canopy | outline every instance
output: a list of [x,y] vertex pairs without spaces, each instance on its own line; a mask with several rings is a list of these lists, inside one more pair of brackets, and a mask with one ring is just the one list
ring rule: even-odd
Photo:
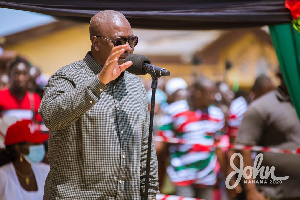
[[79,21],[88,22],[92,16],[100,10],[106,10],[110,9],[122,12],[126,17],[134,28],[161,29],[192,30],[219,29],[247,27],[267,25],[272,25],[291,22],[289,10],[284,7],[284,0],[218,0],[153,0],[149,1],[145,0],[129,0],[125,1],[116,0],[112,1],[106,0],[86,0],[82,1],[78,0],[38,0],[7,0],[5,1],[0,1],[0,7],[31,11],[68,19]]

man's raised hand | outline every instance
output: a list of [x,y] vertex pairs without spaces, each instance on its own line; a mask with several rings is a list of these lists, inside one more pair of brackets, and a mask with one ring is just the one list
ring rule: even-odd
[[120,65],[118,63],[119,58],[125,51],[127,47],[128,49],[129,44],[125,44],[125,45],[116,46],[112,48],[112,50],[101,71],[98,75],[99,80],[105,85],[119,77],[122,72],[132,65],[132,61],[128,61]]

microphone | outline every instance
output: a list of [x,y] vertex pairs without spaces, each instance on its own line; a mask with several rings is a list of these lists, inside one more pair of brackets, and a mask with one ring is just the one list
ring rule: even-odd
[[134,54],[127,57],[126,56],[125,62],[127,61],[131,61],[134,63],[126,70],[129,72],[136,75],[144,75],[148,73],[149,74],[152,76],[159,76],[157,77],[164,76],[169,76],[170,74],[170,72],[163,68],[161,68],[157,66],[151,65],[151,61],[150,60],[147,56],[135,54]]

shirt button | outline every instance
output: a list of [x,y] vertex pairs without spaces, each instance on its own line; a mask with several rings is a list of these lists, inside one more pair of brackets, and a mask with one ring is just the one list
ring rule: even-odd
[[125,159],[125,155],[122,155],[122,158]]
[[102,90],[104,89],[100,89],[100,92],[104,91]]
[[94,101],[90,101],[90,104],[94,103],[92,102]]
[[119,180],[119,183],[122,184],[122,180]]

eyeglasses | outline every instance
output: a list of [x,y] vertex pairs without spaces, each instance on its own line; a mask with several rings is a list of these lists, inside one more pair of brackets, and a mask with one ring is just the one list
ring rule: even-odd
[[134,36],[129,36],[127,37],[123,36],[119,36],[117,37],[113,40],[106,38],[102,36],[96,36],[94,37],[101,38],[108,41],[113,43],[114,46],[124,45],[128,42],[131,48],[133,48],[137,45],[138,41],[138,37],[133,35]]

